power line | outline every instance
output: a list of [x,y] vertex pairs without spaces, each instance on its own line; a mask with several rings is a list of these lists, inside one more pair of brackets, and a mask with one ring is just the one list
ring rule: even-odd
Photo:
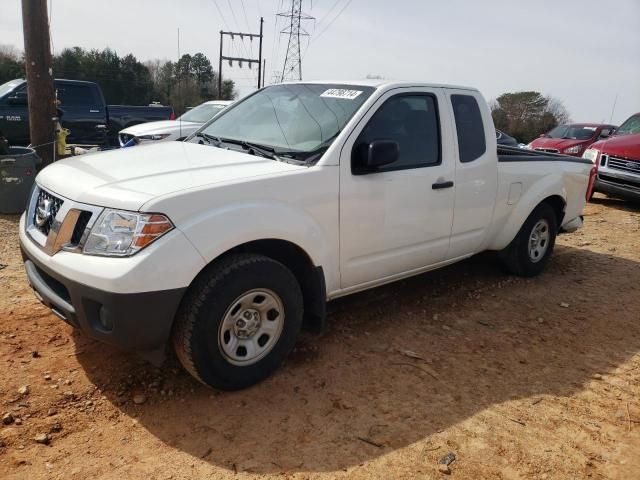
[[[244,42],[243,36],[240,36],[240,46],[241,46],[245,56],[250,58],[253,57],[253,50],[252,39],[250,36],[250,48],[248,49]],[[232,5],[231,0],[227,0],[234,22],[239,31],[241,30],[240,23],[237,19],[234,9]],[[235,46],[234,38],[232,35],[232,46],[236,47]],[[246,23],[249,31],[251,30],[247,19]],[[244,11],[244,4],[243,0],[242,0],[242,7]],[[245,13],[245,20],[246,18],[246,11]]]
[[[220,30],[220,47],[218,73],[218,94],[221,95],[222,89],[222,72],[223,60],[227,60],[231,67],[234,61],[238,63],[242,68],[242,64],[246,63],[250,68],[252,63],[258,63],[257,76],[257,85],[259,89],[261,86],[262,53],[263,39],[263,26],[264,20],[260,17],[260,30],[259,34],[229,31]],[[258,59],[253,58],[249,55],[243,57],[239,56],[228,56],[224,54],[223,40],[225,36],[231,37],[232,42],[232,46],[234,46],[234,40],[235,36],[239,36],[242,42],[245,36],[252,40],[255,38],[259,39],[259,54]]]
[[217,9],[219,14],[222,19],[225,26],[228,30],[232,30],[231,29],[224,16],[216,0],[212,0]]
[[[279,17],[277,13],[282,8],[283,0],[280,0],[279,8],[276,3],[276,8],[274,12],[274,25],[272,47],[271,56],[271,60],[270,60],[273,65],[277,65],[279,56],[278,54],[279,50],[280,40],[281,35],[277,35],[277,25]],[[273,81],[278,82],[280,77],[274,71],[274,77]],[[277,47],[276,44],[276,37],[277,39]]]
[[353,0],[347,0],[346,4],[343,7],[338,13],[323,30],[314,37],[313,41],[317,40],[335,21],[345,10],[350,4]]
[[227,0],[227,2],[236,26],[239,30],[240,29],[239,24],[236,17],[235,12],[232,5],[230,0]]
[[324,21],[338,4],[339,4],[341,0],[336,0],[329,10],[323,16],[316,24],[316,28],[318,28]]
[[[302,60],[305,57],[311,44],[319,38],[335,21],[345,10],[350,4],[353,0],[347,0],[347,1],[341,10],[337,14],[329,23],[329,24],[310,40],[307,46],[303,55],[302,56]],[[327,17],[326,14],[323,19]]]
[[[233,36],[232,39],[232,51],[237,54],[234,56],[241,57],[243,56],[250,57],[254,56],[248,53],[244,44],[241,40],[240,44],[244,50],[244,55],[240,52],[240,50],[235,43]],[[231,31],[233,30],[224,15],[216,0],[212,0],[213,4],[214,4],[223,23],[227,30]],[[233,8],[229,0],[227,0],[230,9],[233,17],[238,28],[240,30]]]
[[241,4],[244,18],[246,26],[247,26],[247,30],[250,30],[251,28],[249,24],[248,20],[244,3],[244,0],[241,0]]

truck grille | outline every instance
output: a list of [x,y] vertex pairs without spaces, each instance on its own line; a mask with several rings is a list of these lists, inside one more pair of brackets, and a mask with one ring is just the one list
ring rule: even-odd
[[56,216],[63,203],[63,200],[49,193],[44,190],[40,189],[36,201],[35,208],[33,212],[33,223],[38,230],[46,236],[50,231]]
[[46,253],[51,256],[61,250],[74,251],[80,251],[83,247],[86,236],[103,209],[102,207],[76,202],[67,198],[59,197],[36,185],[28,207],[25,229],[27,233],[36,244]]
[[86,211],[81,211],[76,222],[70,242],[71,245],[75,246],[79,245],[85,232],[90,220],[92,216],[92,212]]
[[627,160],[619,158],[609,156],[607,162],[609,168],[626,172],[633,173],[640,175],[640,161]]
[[559,153],[559,150],[554,148],[543,148],[539,147],[541,148],[535,148],[536,151],[540,151],[548,153]]

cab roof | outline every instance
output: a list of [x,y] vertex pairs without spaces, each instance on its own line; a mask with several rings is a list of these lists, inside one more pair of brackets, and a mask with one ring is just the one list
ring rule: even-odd
[[282,82],[288,84],[329,84],[361,86],[368,86],[378,89],[382,89],[404,87],[419,87],[440,88],[459,89],[473,91],[477,92],[479,90],[473,87],[445,84],[428,83],[419,81],[393,81],[382,79],[362,79],[358,80],[311,80]]

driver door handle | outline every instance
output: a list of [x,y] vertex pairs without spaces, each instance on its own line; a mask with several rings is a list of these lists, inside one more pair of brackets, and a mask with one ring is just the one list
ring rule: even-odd
[[446,181],[442,182],[432,183],[432,189],[434,190],[450,188],[454,186],[454,182],[452,181]]

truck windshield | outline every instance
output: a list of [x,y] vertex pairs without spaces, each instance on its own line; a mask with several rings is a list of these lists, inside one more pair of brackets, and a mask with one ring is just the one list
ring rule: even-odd
[[616,130],[615,135],[623,135],[636,134],[640,133],[640,113],[632,116],[628,119]]
[[261,146],[271,150],[280,157],[306,161],[319,158],[353,115],[372,93],[375,88],[363,86],[308,83],[310,84],[281,84],[267,87],[241,101],[221,114],[200,130],[200,136],[219,139],[224,144],[226,139],[236,144],[243,142]]
[[0,98],[12,90],[23,82],[22,80],[12,80],[0,85]]
[[225,105],[215,104],[209,104],[205,103],[193,108],[182,115],[177,119],[179,120],[197,123],[205,123],[211,119],[225,107]]
[[562,125],[553,129],[545,135],[549,138],[563,139],[588,140],[594,136],[596,129],[596,127],[581,125]]

